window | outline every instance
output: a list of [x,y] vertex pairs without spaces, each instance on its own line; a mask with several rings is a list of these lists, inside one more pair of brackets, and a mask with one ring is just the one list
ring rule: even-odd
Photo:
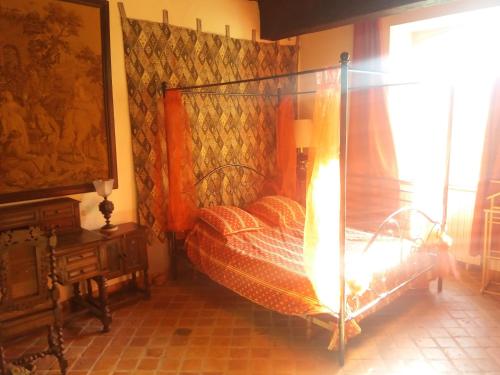
[[[500,35],[500,7],[392,26],[390,30],[390,68],[397,76],[408,77],[425,83],[417,85],[391,88],[388,95],[389,109],[394,134],[401,179],[422,184],[426,181],[441,182],[443,170],[439,171],[436,165],[444,165],[447,125],[449,114],[450,86],[454,94],[452,151],[450,169],[450,185],[455,188],[475,190],[478,181],[482,147],[492,84],[500,68],[500,51],[493,42],[496,35]],[[398,100],[403,96],[409,100]]]
[[[500,33],[500,7],[391,26],[390,31],[390,69],[395,75],[424,83],[416,85],[393,87],[388,91],[388,103],[396,148],[400,177],[414,185],[414,203],[439,219],[442,212],[441,193],[443,187],[448,119],[452,118],[452,129],[448,225],[462,225],[460,231],[470,236],[470,224],[480,169],[485,129],[488,115],[491,91],[495,78],[500,72],[500,50],[496,45],[495,39]],[[457,247],[463,246],[462,252],[467,252],[469,238],[457,238]],[[450,105],[451,93],[453,91],[453,105]]]

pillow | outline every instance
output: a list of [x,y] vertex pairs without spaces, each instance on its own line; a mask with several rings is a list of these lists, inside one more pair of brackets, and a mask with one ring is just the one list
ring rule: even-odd
[[241,232],[262,229],[262,224],[254,216],[238,207],[232,206],[215,206],[207,208],[203,208],[199,210],[199,218],[223,235],[228,235]]
[[276,196],[266,196],[252,203],[246,207],[246,210],[261,219],[275,226],[283,225],[287,226],[295,224],[303,224],[305,221],[305,208],[297,202],[287,197],[274,195]]

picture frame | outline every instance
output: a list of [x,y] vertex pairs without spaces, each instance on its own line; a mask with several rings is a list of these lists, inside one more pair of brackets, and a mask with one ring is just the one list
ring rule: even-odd
[[92,180],[113,178],[117,189],[118,183],[113,112],[110,51],[108,2],[103,0],[3,0],[0,4],[0,203],[68,195],[94,191]]

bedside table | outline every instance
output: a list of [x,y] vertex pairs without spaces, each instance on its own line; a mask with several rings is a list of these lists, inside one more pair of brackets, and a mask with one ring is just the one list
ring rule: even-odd
[[[146,299],[150,299],[150,287],[148,277],[147,238],[147,228],[135,223],[118,224],[118,229],[111,232],[105,232],[98,230],[93,231],[102,236],[102,252],[106,259],[106,270],[103,274],[107,280],[123,276],[132,275],[131,283],[134,289],[140,292]],[[143,280],[143,288],[139,288],[136,277],[142,273]]]

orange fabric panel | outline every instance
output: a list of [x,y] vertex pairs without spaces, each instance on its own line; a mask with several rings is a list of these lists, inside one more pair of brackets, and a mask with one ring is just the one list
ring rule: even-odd
[[306,199],[306,214],[304,240],[304,258],[306,270],[320,301],[334,310],[339,311],[338,291],[339,287],[339,217],[340,195],[339,159],[340,145],[340,98],[339,69],[316,74],[317,88],[314,100],[312,145],[314,145],[313,152],[309,154],[310,165]]
[[[167,217],[165,213],[168,209],[168,159],[166,147],[166,142],[165,127],[160,126],[152,142],[154,158],[152,158],[155,167],[151,169],[150,175],[152,182],[147,192],[150,199],[150,216],[144,204],[139,204],[139,211],[146,210],[139,215],[147,218],[154,217],[153,232],[165,232],[167,228]],[[161,125],[165,123],[164,106],[164,98],[158,98],[157,103],[157,123]],[[146,192],[138,191],[140,202],[147,201]]]
[[296,200],[296,145],[293,128],[293,124],[295,116],[292,98],[286,95],[280,102],[278,112],[278,120],[276,128],[276,160],[278,176],[276,193]]
[[[494,86],[491,100],[489,117],[486,129],[483,150],[479,183],[476,195],[476,201],[472,229],[470,255],[480,255],[482,251],[484,230],[484,209],[488,208],[487,197],[499,191],[500,185],[491,183],[491,180],[500,180],[500,153],[498,150],[498,143],[500,139],[500,79],[497,79]],[[492,239],[492,248],[500,248],[500,233],[493,228]]]
[[[388,185],[383,187],[389,192],[393,192],[394,197],[388,201],[395,203],[390,207],[379,207],[377,192],[370,192],[367,185],[363,194],[367,201],[365,208],[376,211],[380,209],[381,221],[386,216],[399,208],[399,188],[397,162],[385,97],[384,89],[380,87],[371,88],[351,91],[350,98],[349,121],[348,163],[348,175],[354,175],[378,178],[381,184]],[[354,24],[353,68],[375,71],[382,71],[381,59],[382,55],[378,19]],[[355,73],[352,78],[352,87],[370,85],[382,83],[381,76]],[[350,208],[350,190],[348,181],[347,188],[347,207]]]
[[193,226],[196,215],[196,194],[191,145],[191,132],[186,111],[183,104],[180,92],[176,91],[168,91],[164,99],[165,128],[167,144],[168,166],[168,198],[167,221],[166,225],[168,230],[175,231],[183,231],[189,229]]

